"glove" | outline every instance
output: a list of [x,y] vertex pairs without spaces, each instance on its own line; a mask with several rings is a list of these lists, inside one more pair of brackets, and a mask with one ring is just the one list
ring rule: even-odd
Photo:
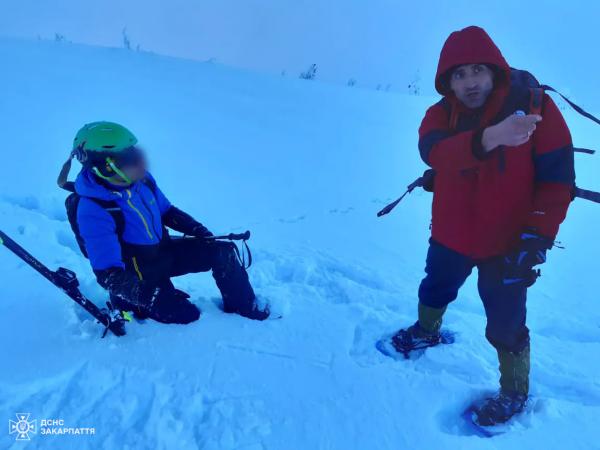
[[194,226],[189,234],[191,236],[197,237],[200,238],[208,238],[214,236],[214,234],[208,230],[205,226],[199,223],[198,224]]
[[518,283],[525,281],[527,286],[531,286],[539,275],[539,271],[532,270],[535,265],[543,264],[546,260],[546,251],[552,248],[553,244],[553,240],[544,236],[539,235],[532,229],[527,229],[520,235],[520,243],[518,249],[504,257],[503,266],[503,284],[507,285]]
[[133,310],[147,314],[151,309],[153,300],[159,295],[159,288],[149,285],[135,277],[134,275],[121,268],[112,268],[106,270],[96,271],[97,280],[102,287],[108,290],[111,295],[122,301],[120,309]]
[[185,235],[203,238],[214,236],[211,232],[199,222],[194,219],[188,214],[173,206],[172,205],[162,217],[162,221],[164,225],[174,230],[185,234]]

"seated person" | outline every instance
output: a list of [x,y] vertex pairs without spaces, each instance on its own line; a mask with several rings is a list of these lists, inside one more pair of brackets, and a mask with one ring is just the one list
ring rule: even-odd
[[[172,205],[159,188],[151,174],[146,169],[146,161],[134,135],[123,126],[109,122],[95,122],[84,126],[75,137],[72,154],[84,165],[74,184],[66,181],[70,165],[70,158],[64,165],[57,183],[68,190],[74,189],[78,201],[76,212],[76,223],[81,240],[99,284],[109,292],[112,306],[123,311],[132,311],[138,318],[151,318],[162,323],[189,323],[201,317],[199,308],[189,301],[189,295],[175,288],[170,277],[210,270],[222,295],[224,311],[263,321],[269,316],[269,307],[259,308],[246,271],[240,263],[233,243],[210,239],[213,235],[209,230],[190,216]],[[185,239],[170,237],[165,227],[196,238]],[[121,219],[115,220],[116,211]]]

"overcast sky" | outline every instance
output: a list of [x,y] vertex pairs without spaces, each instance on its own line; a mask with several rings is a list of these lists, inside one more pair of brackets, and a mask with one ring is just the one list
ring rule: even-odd
[[201,60],[212,58],[223,64],[276,74],[286,71],[287,75],[295,77],[312,63],[318,64],[320,80],[343,83],[354,77],[362,88],[391,83],[394,89],[401,91],[419,74],[422,93],[433,93],[433,78],[442,44],[450,32],[474,24],[485,28],[498,45],[511,65],[531,70],[544,82],[564,90],[592,108],[591,96],[598,97],[600,1],[543,1],[529,2],[506,0],[496,2],[455,0],[448,1],[336,0],[80,0],[0,0],[0,35],[50,39],[58,32],[74,42],[108,46],[122,46],[122,30],[125,26],[133,45],[158,53]]

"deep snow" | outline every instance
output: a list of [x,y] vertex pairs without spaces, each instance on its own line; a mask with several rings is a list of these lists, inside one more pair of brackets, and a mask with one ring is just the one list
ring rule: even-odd
[[[130,323],[127,337],[99,339],[100,329],[79,307],[5,249],[0,249],[1,294],[0,299],[0,415],[7,421],[25,410],[35,419],[60,418],[69,426],[96,427],[95,436],[32,436],[30,443],[17,442],[7,433],[0,438],[0,448],[211,449],[367,449],[441,448],[524,449],[600,448],[596,434],[600,412],[600,327],[597,229],[600,207],[576,200],[558,236],[567,250],[552,249],[540,280],[530,291],[528,306],[532,341],[532,407],[504,435],[487,440],[469,434],[457,416],[470,399],[497,388],[496,354],[484,337],[485,318],[472,276],[447,314],[446,326],[458,332],[456,344],[430,350],[417,361],[396,362],[375,351],[375,339],[415,320],[416,290],[424,268],[431,196],[419,190],[408,196],[392,215],[378,220],[374,213],[424,170],[416,149],[417,129],[425,110],[436,98],[397,95],[259,75],[205,64],[140,53],[65,44],[0,39],[0,123],[3,169],[0,179],[0,228],[51,267],[65,266],[77,271],[85,293],[100,305],[106,299],[70,232],[63,206],[65,195],[54,183],[76,130],[85,122],[104,119],[122,122],[134,130],[150,155],[153,173],[170,200],[217,232],[251,230],[255,263],[249,274],[259,295],[269,299],[285,318],[259,323],[222,313],[217,306],[218,293],[209,275],[190,275],[176,279],[177,286],[188,291],[205,315],[191,326]],[[577,146],[599,148],[600,128],[569,110],[563,110]],[[599,156],[577,156],[579,185],[598,189]]]

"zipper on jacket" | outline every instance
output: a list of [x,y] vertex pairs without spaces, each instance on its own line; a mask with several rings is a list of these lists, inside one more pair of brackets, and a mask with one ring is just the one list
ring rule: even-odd
[[154,218],[149,206],[148,205],[144,199],[142,193],[138,192],[139,197],[140,196],[142,204],[143,204],[149,215],[151,220],[153,230],[155,233],[158,240],[158,233],[156,229]]
[[128,188],[127,192],[129,197],[127,200],[128,205],[138,214],[143,223],[148,235],[152,241],[153,237],[153,236],[149,228],[148,224],[143,215],[133,204],[131,201],[131,192]]

